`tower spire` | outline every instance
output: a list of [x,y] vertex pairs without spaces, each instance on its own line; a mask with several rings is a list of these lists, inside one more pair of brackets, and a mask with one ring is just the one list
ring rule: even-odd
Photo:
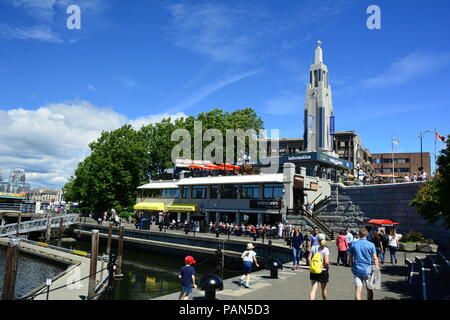
[[315,51],[315,64],[323,63],[323,54],[321,46],[322,43],[319,39],[317,42],[317,47]]

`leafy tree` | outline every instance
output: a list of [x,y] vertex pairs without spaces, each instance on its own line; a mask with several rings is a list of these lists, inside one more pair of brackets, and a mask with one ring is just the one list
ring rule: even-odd
[[436,174],[433,180],[430,181],[421,187],[416,197],[412,200],[411,205],[416,207],[419,214],[424,217],[428,221],[432,223],[437,221],[442,217],[447,228],[450,228],[450,147],[450,134],[447,138],[447,147],[440,152],[440,155],[437,160],[437,167]]
[[[130,125],[125,125],[118,129],[108,132],[103,132],[97,140],[89,144],[92,153],[78,164],[74,174],[64,187],[65,198],[69,201],[79,202],[83,207],[92,207],[96,213],[115,208],[118,213],[126,208],[130,210],[135,202],[138,187],[150,179],[158,179],[162,177],[167,169],[173,167],[171,152],[177,141],[171,141],[172,132],[176,129],[186,129],[191,133],[192,141],[192,156],[194,141],[193,137],[195,120],[202,120],[203,133],[206,129],[214,128],[219,129],[225,137],[226,129],[261,129],[264,123],[250,107],[230,113],[217,109],[204,113],[200,113],[196,118],[192,116],[173,120],[168,117],[157,123],[146,125],[135,131]],[[204,147],[211,142],[203,142]]]

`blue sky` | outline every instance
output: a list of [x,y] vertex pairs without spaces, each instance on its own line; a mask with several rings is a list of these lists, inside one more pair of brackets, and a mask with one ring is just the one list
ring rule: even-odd
[[[253,107],[263,119],[266,129],[279,128],[281,137],[298,137],[302,135],[303,108],[309,66],[313,59],[317,40],[323,41],[324,61],[329,68],[337,130],[355,130],[362,138],[363,144],[374,153],[391,151],[391,133],[402,141],[395,151],[412,152],[419,151],[419,132],[436,128],[441,135],[450,134],[450,18],[450,2],[443,0],[370,0],[239,1],[65,0],[0,0],[0,166],[5,177],[11,168],[24,168],[32,185],[61,186],[72,173],[75,166],[88,152],[87,144],[103,130],[112,130],[127,122],[137,126],[159,120],[165,116],[195,115],[216,107],[229,111],[246,107]],[[76,3],[81,9],[81,30],[66,29],[67,7]],[[366,8],[373,3],[381,7],[381,30],[368,30]],[[424,140],[424,151],[434,152],[434,137],[429,133]]]

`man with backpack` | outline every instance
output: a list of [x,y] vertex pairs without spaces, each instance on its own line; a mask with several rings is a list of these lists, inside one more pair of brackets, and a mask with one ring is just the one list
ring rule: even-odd
[[310,264],[310,275],[311,285],[310,296],[310,300],[315,300],[316,293],[319,282],[321,284],[322,296],[322,300],[327,300],[328,292],[327,288],[327,284],[329,280],[329,257],[330,253],[327,247],[325,238],[323,234],[318,234],[318,240],[320,241],[320,245],[312,246],[309,255],[308,260]]

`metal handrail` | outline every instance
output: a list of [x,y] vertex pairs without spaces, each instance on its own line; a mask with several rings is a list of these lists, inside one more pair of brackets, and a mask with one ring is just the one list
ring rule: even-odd
[[421,284],[422,288],[422,298],[423,300],[427,300],[427,290],[426,285],[425,270],[423,261],[417,256],[416,255],[415,259],[420,265]]
[[[37,219],[23,222],[22,221],[18,227],[18,223],[8,224],[0,226],[0,237],[3,237],[12,235],[31,232],[36,231],[47,230],[48,217],[44,219]],[[60,219],[63,218],[63,225],[66,226],[71,225],[76,223],[76,218],[80,215],[76,214],[66,214],[62,215],[56,215],[50,218],[50,227],[54,228],[59,227],[60,223]],[[16,229],[19,227],[19,230]]]

